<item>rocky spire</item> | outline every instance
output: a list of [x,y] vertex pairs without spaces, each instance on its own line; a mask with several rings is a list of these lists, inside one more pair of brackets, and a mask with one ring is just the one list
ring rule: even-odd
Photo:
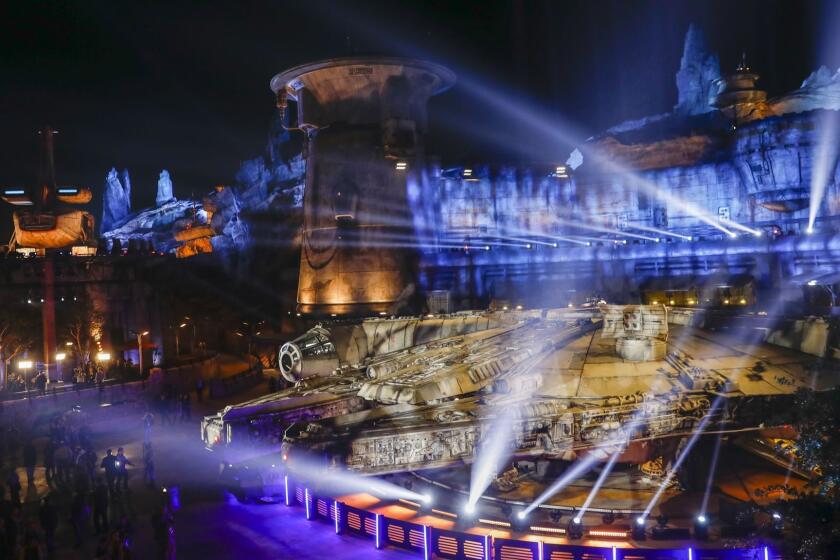
[[715,92],[714,81],[720,77],[720,63],[717,55],[709,52],[703,32],[695,25],[691,24],[686,34],[680,68],[676,75],[676,83],[678,91],[678,101],[674,108],[675,113],[686,115],[692,115],[704,113],[712,110],[710,103],[711,97]]
[[124,189],[126,198],[128,202],[128,208],[130,212],[131,206],[131,183],[128,169],[123,169],[120,175],[120,180]]
[[[120,181],[117,170],[113,167],[106,177],[103,204],[103,213],[100,231],[104,233],[112,230],[130,214],[130,207],[129,192]],[[124,172],[124,177],[127,181],[127,173]]]
[[172,182],[168,171],[164,169],[160,172],[158,183],[156,199],[156,205],[159,207],[168,202],[174,199]]

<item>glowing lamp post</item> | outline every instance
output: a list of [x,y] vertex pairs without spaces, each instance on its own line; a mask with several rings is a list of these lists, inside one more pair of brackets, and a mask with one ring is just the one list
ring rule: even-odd
[[29,372],[33,367],[33,360],[20,360],[18,363],[18,368],[23,374],[25,382],[26,390],[28,394],[29,388]]
[[148,335],[150,331],[144,331],[140,332],[134,331],[129,331],[136,336],[138,353],[138,357],[139,373],[141,378],[143,375],[143,361],[142,338]]
[[58,377],[59,381],[63,379],[63,362],[67,356],[65,352],[57,352],[55,355]]

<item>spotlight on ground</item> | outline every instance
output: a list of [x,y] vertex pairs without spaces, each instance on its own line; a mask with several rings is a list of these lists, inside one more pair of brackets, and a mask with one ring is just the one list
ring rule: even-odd
[[567,528],[567,535],[570,540],[578,540],[583,537],[584,529],[582,518],[576,516],[571,519]]
[[780,538],[783,536],[784,528],[784,520],[782,515],[777,512],[773,512],[771,515],[770,535],[774,538]]
[[524,532],[528,530],[530,525],[527,512],[523,511],[519,511],[511,520],[513,526],[515,530]]
[[638,541],[642,541],[646,539],[646,517],[640,516],[635,519],[631,529],[632,535],[632,539]]
[[701,514],[695,518],[694,523],[694,536],[696,540],[708,540],[709,536],[708,518],[705,515]]

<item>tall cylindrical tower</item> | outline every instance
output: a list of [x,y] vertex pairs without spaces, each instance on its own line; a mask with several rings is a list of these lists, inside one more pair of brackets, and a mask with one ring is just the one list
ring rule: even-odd
[[318,315],[365,315],[388,312],[413,293],[415,280],[412,262],[416,246],[407,196],[408,185],[421,180],[424,163],[424,138],[427,127],[426,109],[429,98],[454,84],[454,74],[439,65],[415,60],[375,57],[326,60],[293,68],[273,77],[270,88],[278,95],[278,106],[283,111],[289,98],[297,101],[297,127],[307,136],[307,153],[301,261],[297,301],[299,312]]

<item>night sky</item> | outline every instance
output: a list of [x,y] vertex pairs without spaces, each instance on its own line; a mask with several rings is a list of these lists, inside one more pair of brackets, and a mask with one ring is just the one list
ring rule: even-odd
[[[795,88],[821,62],[837,68],[840,56],[822,56],[827,4],[816,2],[732,1],[512,1],[506,2],[445,0],[361,2],[307,0],[303,2],[109,2],[68,0],[64,2],[13,1],[0,8],[0,183],[10,186],[29,184],[36,175],[35,131],[44,123],[57,128],[57,176],[59,183],[92,186],[98,200],[108,168],[130,169],[135,209],[153,204],[158,172],[167,167],[173,178],[176,196],[200,195],[219,183],[231,183],[240,161],[263,154],[275,102],[267,84],[277,71],[315,59],[356,54],[387,54],[430,58],[481,84],[513,94],[525,108],[537,107],[576,125],[585,134],[592,134],[623,120],[668,111],[676,101],[675,77],[688,24],[700,25],[726,71],[734,67],[744,48],[752,67],[762,75],[761,85],[773,95]],[[548,146],[503,112],[485,106],[463,87],[457,87],[432,101],[430,151],[449,161],[522,161],[531,152],[534,160],[566,159],[568,146]],[[0,209],[0,235],[8,239],[8,208]],[[510,147],[487,138],[510,137]]]

